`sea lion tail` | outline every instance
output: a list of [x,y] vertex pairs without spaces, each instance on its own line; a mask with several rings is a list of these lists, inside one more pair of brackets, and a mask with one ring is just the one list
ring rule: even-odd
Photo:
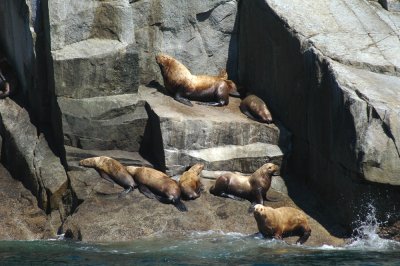
[[176,208],[180,211],[183,212],[187,212],[188,210],[186,206],[184,204],[180,199],[176,199],[178,200],[174,200],[173,203]]

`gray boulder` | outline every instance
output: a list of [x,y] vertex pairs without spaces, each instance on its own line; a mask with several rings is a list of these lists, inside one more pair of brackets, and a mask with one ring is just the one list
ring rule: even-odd
[[64,210],[63,197],[67,194],[68,182],[67,176],[64,168],[59,159],[52,151],[49,147],[43,134],[37,135],[37,129],[30,121],[30,117],[26,110],[22,108],[13,101],[9,99],[5,99],[0,102],[0,116],[1,120],[0,124],[1,132],[3,139],[2,160],[14,177],[22,182],[38,199],[39,206],[48,211],[56,209],[60,209],[60,215],[64,216],[68,210]]
[[90,150],[110,150],[115,149],[131,151],[138,151],[147,120],[147,114],[144,107],[144,102],[138,99],[137,94],[123,94],[113,96],[78,99],[73,99],[65,97],[58,97],[58,104],[61,111],[63,133],[65,145],[77,147]]
[[395,220],[400,218],[395,210],[399,208],[400,167],[398,118],[400,97],[397,92],[400,85],[400,43],[399,38],[400,14],[388,12],[379,6],[367,1],[318,0],[311,3],[289,1],[257,0],[243,2],[240,11],[239,71],[241,82],[251,91],[263,97],[273,113],[293,134],[293,148],[289,167],[296,175],[305,178],[328,206],[332,206],[333,214],[337,221],[351,228],[357,218],[366,216],[366,203],[373,203],[377,210],[378,218],[386,220],[389,215]]

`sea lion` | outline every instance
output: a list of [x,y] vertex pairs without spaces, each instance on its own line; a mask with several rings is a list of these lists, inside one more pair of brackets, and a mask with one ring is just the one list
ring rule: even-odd
[[272,175],[276,175],[279,171],[279,167],[272,163],[266,163],[257,170],[250,176],[245,176],[235,173],[228,173],[224,174],[216,179],[215,183],[210,189],[210,193],[217,196],[227,197],[238,200],[242,199],[246,199],[250,201],[253,207],[256,204],[263,204],[265,200],[269,200],[266,195],[271,185],[271,181]]
[[265,123],[269,123],[268,124],[273,122],[273,118],[264,101],[255,95],[250,94],[241,101],[240,105],[240,109],[245,115],[254,120]]
[[169,55],[161,54],[156,55],[156,61],[160,68],[166,90],[173,95],[174,99],[179,102],[189,106],[193,106],[190,100],[201,101],[199,104],[214,106],[223,106],[229,104],[229,95],[235,96],[239,96],[236,86],[234,82],[226,79],[228,75],[219,73],[221,74],[219,76],[197,75],[192,75],[190,71],[181,63]]
[[179,186],[181,190],[182,194],[182,195],[185,199],[189,199],[193,200],[199,197],[200,197],[200,193],[203,188],[203,186],[200,180],[200,173],[203,169],[204,168],[204,164],[198,163],[194,165],[189,169],[183,173],[179,180]]
[[308,239],[311,234],[311,229],[308,223],[306,215],[301,211],[295,208],[289,207],[282,207],[274,209],[274,208],[264,206],[260,204],[256,204],[254,207],[254,216],[259,230],[263,235],[265,237],[273,237],[276,239],[281,239],[285,234],[294,233],[300,234],[300,238],[295,242],[302,244]]
[[99,173],[101,177],[113,183],[115,183],[121,186],[126,189],[122,193],[128,193],[133,190],[137,186],[132,176],[128,172],[125,167],[121,163],[114,159],[106,156],[101,156],[99,157],[93,157],[84,159],[79,162],[79,165],[96,169]]
[[8,81],[6,79],[0,69],[0,99],[3,99],[9,96],[10,94],[10,85]]
[[154,169],[146,167],[127,166],[126,169],[133,178],[138,185],[139,190],[146,196],[153,199],[156,198],[160,201],[166,203],[172,203],[178,210],[183,212],[187,210],[186,206],[180,201],[181,191],[177,182],[169,177],[164,173]]

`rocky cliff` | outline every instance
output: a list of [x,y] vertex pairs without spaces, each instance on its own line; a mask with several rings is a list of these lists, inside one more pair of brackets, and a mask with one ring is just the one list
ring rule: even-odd
[[365,1],[314,1],[308,4],[303,1],[257,1],[242,1],[240,10],[239,72],[240,82],[257,94],[263,95],[273,111],[293,134],[293,153],[289,168],[295,176],[303,177],[315,191],[334,212],[334,217],[343,224],[350,226],[357,216],[366,214],[363,206],[369,203],[378,206],[380,218],[398,220],[400,173],[399,139],[399,106],[400,70],[399,13],[386,11],[377,3]]
[[[172,175],[179,175],[190,163],[203,162],[206,166],[203,176],[213,178],[222,170],[229,171],[252,172],[267,160],[281,165],[283,177],[273,178],[273,192],[283,199],[278,205],[297,205],[309,214],[315,231],[321,232],[321,238],[312,240],[315,245],[326,243],[339,244],[338,240],[330,235],[340,233],[329,220],[331,214],[321,211],[326,206],[334,210],[335,223],[350,229],[356,215],[360,213],[365,202],[373,201],[382,216],[389,213],[391,223],[399,219],[395,212],[399,202],[397,109],[399,20],[397,13],[384,10],[377,1],[317,1],[313,5],[301,2],[213,0],[176,1],[162,0],[90,0],[84,1],[4,0],[0,12],[0,33],[1,47],[14,67],[21,82],[17,95],[0,102],[0,131],[2,138],[1,160],[15,179],[20,180],[37,199],[38,204],[49,217],[39,220],[43,229],[56,231],[58,226],[71,237],[90,241],[132,239],[170,230],[179,233],[192,230],[231,230],[249,233],[253,230],[248,214],[234,211],[243,208],[243,203],[219,199],[206,193],[197,201],[187,203],[193,214],[187,217],[176,213],[167,206],[141,197],[137,191],[122,200],[114,195],[119,189],[103,182],[96,172],[78,166],[78,160],[89,156],[104,155],[112,156],[126,165],[152,165]],[[262,97],[270,107],[278,123],[267,125],[249,120],[238,110],[239,100],[232,98],[227,107],[184,106],[164,94],[160,72],[153,57],[159,52],[171,54],[186,65],[195,74],[217,74],[222,68],[245,89]],[[388,10],[395,11],[396,1],[379,1]],[[164,223],[160,217],[170,217],[171,223]],[[309,188],[300,186],[299,180],[306,181]],[[149,206],[154,212],[153,216],[147,213]],[[129,225],[132,219],[141,223]]]

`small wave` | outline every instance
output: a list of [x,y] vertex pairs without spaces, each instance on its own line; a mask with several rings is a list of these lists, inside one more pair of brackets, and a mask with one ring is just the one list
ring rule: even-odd
[[383,239],[378,234],[379,226],[383,224],[377,220],[376,215],[376,209],[372,204],[368,204],[367,209],[369,214],[364,218],[366,220],[358,221],[359,226],[354,230],[355,236],[347,246],[346,244],[346,248],[356,250],[370,250],[379,251],[392,250],[396,250],[400,249],[400,243],[393,240]]

